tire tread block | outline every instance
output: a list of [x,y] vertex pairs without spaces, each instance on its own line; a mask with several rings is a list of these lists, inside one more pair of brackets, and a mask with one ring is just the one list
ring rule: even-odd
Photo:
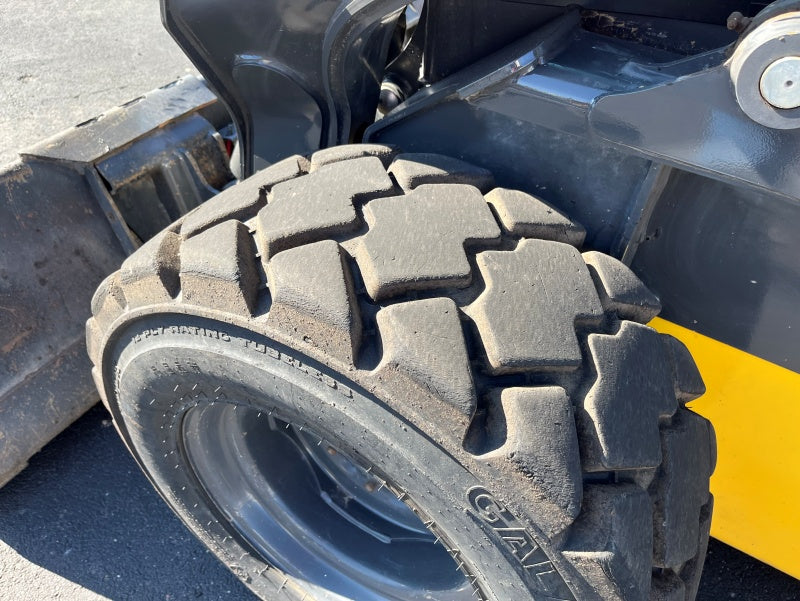
[[660,418],[670,416],[678,409],[671,374],[663,368],[669,361],[666,349],[660,339],[660,335],[648,327],[625,320],[616,335],[591,334],[588,339],[590,351],[595,363],[597,378],[585,398],[583,405],[588,418],[584,431],[588,435],[585,463],[587,469],[610,470],[656,468],[662,460],[659,426]]
[[327,240],[277,253],[269,262],[266,269],[272,302],[267,320],[268,326],[278,329],[286,335],[321,349],[332,356],[348,363],[353,363],[361,341],[362,325],[351,276],[342,250],[335,241]]
[[481,194],[474,187],[462,185],[421,186],[407,195],[373,200],[364,207],[364,214],[370,228],[355,251],[367,290],[375,301],[410,291],[443,287],[464,287],[470,284],[472,277],[471,268],[466,256],[465,245],[481,242],[493,242],[499,240],[500,230]]
[[456,410],[459,422],[463,423],[474,414],[476,406],[476,394],[457,307],[450,298],[434,298],[391,305],[380,310],[377,315],[377,323],[383,343],[383,357],[375,372],[386,383],[397,387],[394,393],[402,398],[415,399],[421,404],[426,404],[431,396],[442,400],[450,407]]
[[486,251],[477,255],[477,263],[487,287],[467,311],[476,323],[486,350],[491,370],[496,374],[545,369],[576,369],[581,363],[581,354],[575,329],[577,323],[599,323],[603,314],[601,305],[588,271],[577,250],[571,246],[558,242],[523,239],[514,252],[500,251]]
[[121,264],[119,279],[129,305],[140,306],[153,303],[168,302],[178,295],[180,285],[179,281],[180,261],[179,251],[181,242],[180,236],[168,230],[164,230],[149,240]]
[[659,475],[654,484],[654,564],[660,567],[676,568],[696,556],[700,531],[701,509],[709,500],[708,481],[714,469],[712,452],[713,434],[710,423],[704,418],[685,409],[679,409],[673,418],[671,427],[663,429],[661,434],[663,454],[663,460]]
[[697,366],[685,344],[671,335],[662,334],[662,338],[668,348],[672,366],[676,397],[680,402],[685,404],[702,396],[706,390],[704,382]]
[[586,486],[584,490],[583,512],[573,527],[563,555],[587,580],[602,599],[612,601],[648,601],[651,585],[652,513],[650,499],[646,492],[634,485],[626,484]]
[[114,320],[123,313],[127,305],[127,301],[119,281],[119,272],[114,272],[108,276],[100,283],[91,300],[91,309],[96,325],[105,330],[109,328]]
[[101,367],[96,365],[92,368],[91,373],[93,380],[99,394],[101,401],[106,408],[110,411],[110,405],[109,405],[102,378]]
[[394,193],[394,186],[378,157],[369,156],[351,160],[338,162],[323,166],[307,176],[275,185],[268,196],[268,204],[257,213],[257,235],[263,257],[267,260],[282,250],[354,231],[362,224],[356,210],[357,203]]
[[361,144],[357,145],[350,145],[338,146],[327,148],[317,151],[311,156],[310,167],[310,172],[314,172],[323,166],[333,163],[371,156],[380,159],[385,168],[388,168],[397,151],[393,146],[378,144]]
[[297,154],[280,161],[227,189],[225,195],[219,195],[207,201],[186,215],[181,226],[181,237],[188,238],[197,234],[224,221],[232,219],[244,221],[254,216],[259,209],[266,205],[268,191],[277,184],[294,178],[303,174],[305,159]]
[[534,238],[562,242],[578,247],[582,245],[586,234],[585,229],[542,200],[527,193],[521,191],[502,188],[496,188],[486,195],[486,199],[494,208],[505,230],[510,234],[517,237]]
[[608,255],[594,251],[590,251],[582,254],[596,282],[604,308],[608,311],[617,313],[621,319],[628,319],[642,323],[647,323],[657,315],[661,309],[660,301],[625,264]]
[[409,191],[426,184],[464,184],[476,187],[484,193],[489,191],[494,186],[494,179],[490,171],[448,156],[429,153],[405,153],[397,155],[388,169],[403,190]]
[[505,442],[500,448],[487,455],[486,460],[507,460],[525,475],[535,492],[535,499],[542,521],[538,524],[548,536],[561,531],[574,521],[580,512],[582,499],[582,473],[577,435],[572,405],[563,387],[518,387],[492,391],[493,402],[501,405],[505,423]]
[[255,261],[255,250],[247,227],[241,222],[230,220],[213,227],[185,241],[182,246],[180,278],[183,302],[228,311],[250,317],[255,307],[259,284],[259,278]]
[[709,495],[707,504],[703,506],[700,513],[699,536],[697,546],[697,552],[694,557],[685,564],[681,569],[680,574],[681,578],[685,584],[687,601],[693,601],[696,597],[699,589],[702,572],[708,548],[714,501],[713,496]]
[[87,354],[94,365],[99,365],[100,363],[102,350],[101,343],[103,336],[103,331],[98,324],[95,318],[89,318],[86,323],[86,342]]

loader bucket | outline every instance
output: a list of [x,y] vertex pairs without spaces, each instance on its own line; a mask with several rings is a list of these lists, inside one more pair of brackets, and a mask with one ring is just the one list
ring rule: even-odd
[[211,196],[232,180],[223,135],[233,134],[228,114],[201,80],[187,76],[62,133],[20,153],[20,159],[0,170],[0,487],[25,467],[29,458],[98,400],[84,341],[84,325],[89,316],[90,299],[98,284],[144,241]]

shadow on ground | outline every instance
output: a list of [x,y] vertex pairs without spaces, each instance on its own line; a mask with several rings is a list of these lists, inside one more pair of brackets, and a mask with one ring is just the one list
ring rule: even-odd
[[[43,568],[98,594],[114,600],[249,599],[255,599],[223,565],[202,546],[177,519],[151,487],[122,444],[104,409],[98,405],[32,459],[28,468],[0,491],[0,540],[32,565],[30,577],[36,577],[34,566]],[[8,594],[15,598],[25,598],[25,591],[12,591],[5,582],[3,596]],[[25,574],[16,574],[10,581],[24,583],[28,579]],[[26,570],[26,562],[15,561],[12,570]],[[10,568],[0,555],[0,565]]]
[[719,541],[712,539],[710,544],[697,601],[723,601],[733,599],[745,601],[800,601],[800,581],[765,564]]

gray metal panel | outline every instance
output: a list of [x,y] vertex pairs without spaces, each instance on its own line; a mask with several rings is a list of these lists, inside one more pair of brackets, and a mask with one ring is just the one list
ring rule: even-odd
[[[166,28],[213,87],[232,114],[241,145],[241,172],[246,178],[258,167],[298,151],[308,153],[320,146],[350,142],[352,131],[359,132],[373,119],[378,101],[381,75],[395,21],[409,0],[376,0],[353,2],[342,0],[310,0],[306,2],[289,2],[285,0],[237,0],[233,2],[198,2],[194,0],[162,0],[162,13]],[[268,130],[275,127],[278,120],[283,121],[280,130],[295,132],[290,136],[274,134]],[[292,97],[280,99],[288,89]]]
[[800,197],[800,138],[796,130],[771,129],[748,119],[736,102],[727,68],[719,67],[646,90],[625,94],[610,95],[599,99],[590,114],[590,122],[595,132],[607,139],[671,164],[779,192],[794,198]]
[[792,370],[800,372],[800,202],[709,180],[694,174],[676,171],[670,179],[660,203],[656,206],[647,228],[647,236],[639,247],[632,264],[633,269],[661,299],[664,306],[661,316],[678,324]]

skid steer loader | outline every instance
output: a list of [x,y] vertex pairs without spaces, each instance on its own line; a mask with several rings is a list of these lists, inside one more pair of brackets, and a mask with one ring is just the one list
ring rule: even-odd
[[128,448],[159,493],[189,529],[262,599],[447,600],[694,600],[710,533],[784,571],[800,577],[800,522],[794,504],[800,489],[800,453],[792,435],[800,407],[800,2],[706,1],[398,0],[162,0],[162,21],[204,78],[184,78],[32,148],[0,176],[5,196],[0,207],[3,387],[0,393],[0,483],[11,479],[41,446],[101,396]]

